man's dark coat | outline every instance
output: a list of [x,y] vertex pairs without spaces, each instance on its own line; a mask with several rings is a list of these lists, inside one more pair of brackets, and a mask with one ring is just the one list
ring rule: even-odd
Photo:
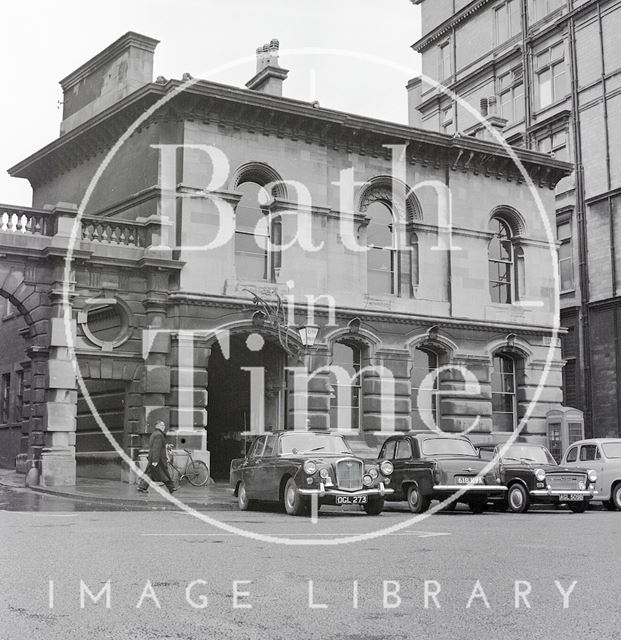
[[[172,482],[168,472],[168,463],[166,449],[166,436],[161,430],[156,428],[150,436],[149,443],[148,465],[146,473],[155,481],[164,482],[168,486],[172,486]],[[155,467],[151,465],[156,462],[159,464]]]

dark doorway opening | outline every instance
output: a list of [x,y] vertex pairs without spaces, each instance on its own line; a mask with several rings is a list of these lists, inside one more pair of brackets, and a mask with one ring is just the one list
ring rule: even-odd
[[[215,343],[212,348],[208,366],[208,447],[211,457],[211,475],[216,480],[228,480],[231,459],[243,456],[251,439],[243,433],[250,431],[252,426],[260,424],[267,429],[283,429],[285,389],[284,382],[285,353],[280,347],[261,338],[256,334],[245,334],[232,336],[230,340],[229,358],[225,358],[219,345]],[[264,413],[262,417],[255,407],[251,407],[251,373],[243,368],[258,367],[264,370],[265,382],[263,395]]]

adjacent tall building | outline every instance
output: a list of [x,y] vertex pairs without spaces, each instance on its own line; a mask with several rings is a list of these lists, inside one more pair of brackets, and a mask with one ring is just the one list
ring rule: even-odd
[[[556,225],[559,248],[561,323],[568,330],[562,339],[564,404],[584,410],[587,434],[595,436],[621,436],[621,145],[621,2],[617,0],[411,0],[422,9],[422,36],[412,47],[422,54],[422,74],[442,83],[474,108],[488,115],[510,144],[540,151],[575,164],[575,172],[556,186]],[[417,77],[408,84],[410,124],[449,134],[480,135],[481,127],[473,112]]]

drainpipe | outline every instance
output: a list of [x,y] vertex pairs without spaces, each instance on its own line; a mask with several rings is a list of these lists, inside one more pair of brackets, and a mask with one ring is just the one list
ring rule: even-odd
[[[574,150],[576,205],[576,216],[578,233],[579,274],[581,298],[580,320],[582,352],[585,423],[592,434],[592,410],[590,342],[589,293],[589,274],[587,258],[587,229],[585,207],[584,169],[582,162],[582,152],[580,122],[577,62],[577,57],[575,41],[575,20],[573,16],[568,19],[568,29],[569,41],[572,113],[571,117],[574,134]],[[574,10],[572,2],[569,10]]]
[[533,89],[531,69],[529,64],[530,52],[530,45],[528,37],[528,15],[527,0],[521,0],[522,47],[523,87],[524,85],[525,119],[525,128],[524,143],[527,149],[532,147],[531,137],[528,131],[532,123],[532,107]]
[[[598,2],[597,7],[598,25],[600,46],[601,64],[601,79],[604,119],[604,132],[606,159],[605,157],[606,167],[607,190],[609,193],[612,187],[610,145],[609,117],[607,99],[605,51],[604,45],[603,24],[601,6]],[[609,195],[608,201],[611,265],[611,288],[613,297],[617,296],[616,254],[615,237],[615,223],[612,199]]]
[[[601,77],[604,119],[604,130],[606,154],[606,167],[607,189],[609,193],[612,189],[611,166],[608,100],[606,81],[606,65],[601,4],[597,3],[597,8],[601,61]],[[613,327],[614,333],[616,377],[617,409],[617,419],[618,431],[616,435],[620,436],[621,422],[621,360],[619,356],[621,347],[619,332],[619,308],[613,305]],[[616,258],[615,223],[613,200],[610,194],[607,199],[608,205],[610,240],[611,272],[612,298],[618,298]]]

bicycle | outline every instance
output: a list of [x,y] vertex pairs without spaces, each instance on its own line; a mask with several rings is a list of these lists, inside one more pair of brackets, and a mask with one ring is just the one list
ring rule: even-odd
[[189,450],[183,449],[187,456],[186,462],[183,469],[176,465],[172,445],[167,445],[168,459],[168,471],[175,488],[178,488],[184,477],[194,486],[200,487],[206,485],[209,479],[209,467],[202,461],[198,460],[194,461]]

